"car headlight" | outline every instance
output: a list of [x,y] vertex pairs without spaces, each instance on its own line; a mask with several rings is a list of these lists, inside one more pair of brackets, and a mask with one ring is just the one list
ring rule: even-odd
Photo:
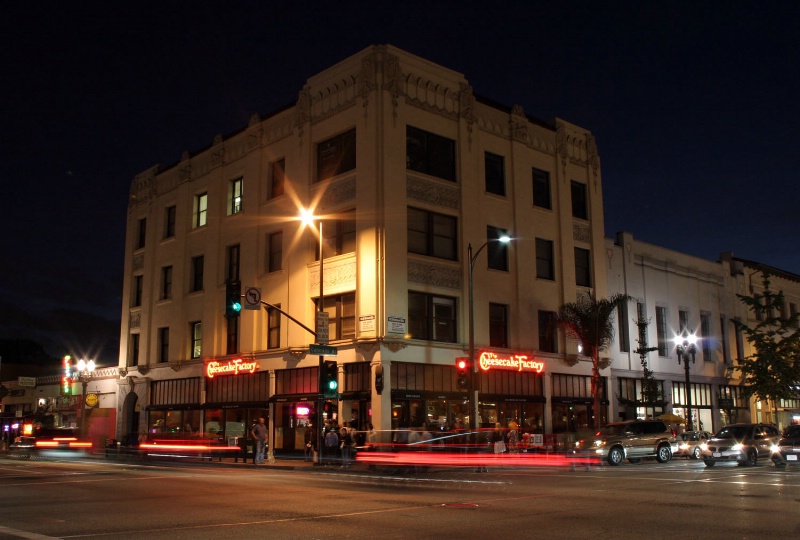
[[680,443],[679,445],[679,449],[681,450],[685,450],[689,449],[689,444],[685,443]]
[[744,447],[743,444],[739,443],[733,445],[731,449],[734,451],[742,451]]
[[780,451],[780,447],[777,445],[773,443],[770,448],[773,454],[781,452]]
[[703,451],[708,451],[708,447],[707,443],[703,442],[705,443],[701,443],[699,446],[702,452]]

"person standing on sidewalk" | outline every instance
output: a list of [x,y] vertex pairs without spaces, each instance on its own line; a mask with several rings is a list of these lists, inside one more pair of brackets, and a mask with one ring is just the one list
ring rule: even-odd
[[256,445],[254,460],[254,464],[264,464],[267,441],[267,429],[264,418],[260,417],[257,422],[253,427],[251,431]]

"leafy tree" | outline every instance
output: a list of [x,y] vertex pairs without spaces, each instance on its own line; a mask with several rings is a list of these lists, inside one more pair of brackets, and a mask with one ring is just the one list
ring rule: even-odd
[[788,317],[784,315],[784,296],[782,291],[775,292],[771,289],[770,275],[762,270],[763,292],[758,295],[752,292],[750,296],[737,294],[740,301],[744,303],[755,316],[756,324],[753,326],[734,320],[736,327],[741,330],[752,347],[753,354],[739,360],[737,368],[742,375],[747,393],[762,401],[772,400],[773,410],[777,414],[777,405],[780,399],[796,399],[798,395],[797,386],[800,382],[800,329],[798,325],[800,313],[795,313]]
[[593,295],[580,296],[577,302],[564,304],[558,311],[556,317],[556,322],[564,331],[567,337],[579,343],[585,354],[591,357],[592,363],[591,389],[593,400],[593,420],[595,432],[600,429],[601,415],[601,400],[600,351],[607,349],[613,341],[614,334],[613,315],[618,306],[623,304],[631,299],[627,294],[615,294],[610,298],[597,300]]

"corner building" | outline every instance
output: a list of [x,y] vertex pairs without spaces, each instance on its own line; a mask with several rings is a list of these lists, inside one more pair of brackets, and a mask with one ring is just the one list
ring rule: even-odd
[[[271,443],[277,453],[299,450],[320,406],[326,418],[386,430],[424,426],[439,430],[469,424],[476,407],[480,427],[516,421],[535,444],[558,444],[564,434],[591,425],[590,364],[550,324],[558,307],[585,294],[607,295],[600,158],[591,132],[559,119],[546,122],[527,116],[519,105],[508,108],[478,96],[463,75],[390,46],[372,46],[309,79],[292,105],[263,118],[255,114],[240,133],[216,137],[209,148],[186,154],[174,165],[152,167],[133,179],[128,213],[121,339],[118,434],[246,436],[258,415],[268,418]],[[339,398],[319,401],[319,356],[310,353],[322,274],[323,309],[329,314],[330,345],[337,348]],[[479,377],[478,407],[470,406],[469,392],[458,385],[456,358],[469,356],[470,290],[473,294],[475,357],[495,360]],[[226,282],[260,290],[264,309],[243,309],[238,317],[226,318]],[[297,217],[306,208],[322,219],[322,269],[320,273],[318,226],[305,227]],[[504,233],[514,238],[508,245],[495,241]]]

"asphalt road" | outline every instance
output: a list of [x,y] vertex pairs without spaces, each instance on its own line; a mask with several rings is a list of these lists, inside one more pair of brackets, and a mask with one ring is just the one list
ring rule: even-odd
[[350,470],[303,467],[295,470],[179,463],[142,465],[89,460],[39,461],[1,459],[0,464],[0,539],[35,538],[207,539],[230,538],[308,539],[313,538],[471,538],[496,539],[521,538],[772,539],[800,537],[800,467],[781,471],[766,463],[753,468],[720,465],[707,470],[700,461],[676,460],[663,465],[652,462],[585,468],[556,467],[498,468],[482,474],[472,469],[440,469],[411,474],[369,471],[361,464]]

